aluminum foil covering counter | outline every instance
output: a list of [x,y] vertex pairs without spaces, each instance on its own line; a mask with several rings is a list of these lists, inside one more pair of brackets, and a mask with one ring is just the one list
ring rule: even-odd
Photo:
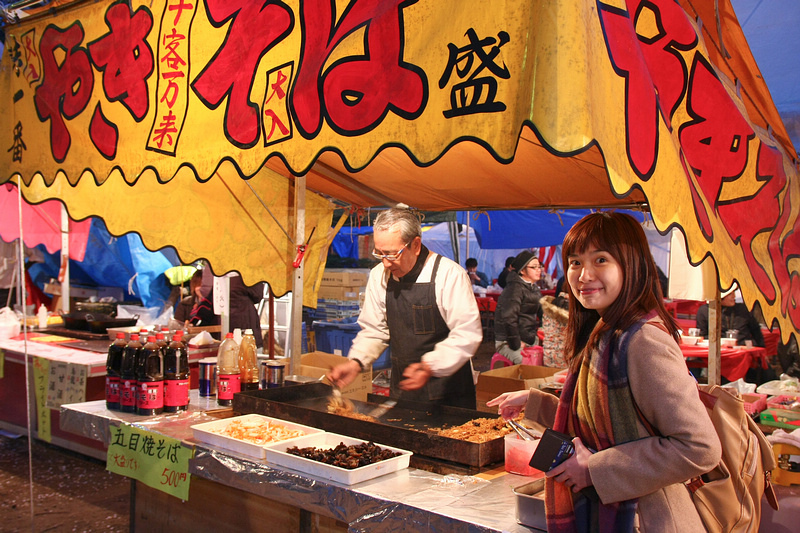
[[110,425],[123,421],[154,432],[180,439],[196,446],[195,458],[190,462],[190,474],[348,523],[350,531],[452,531],[524,533],[533,530],[515,522],[516,502],[511,489],[529,482],[530,478],[509,474],[477,476],[441,475],[414,468],[406,469],[349,486],[337,484],[231,452],[213,449],[192,439],[191,425],[216,419],[205,411],[217,409],[214,399],[200,398],[193,389],[190,399],[190,408],[187,412],[146,417],[106,410],[104,401],[62,405],[60,420],[62,429],[109,444]]

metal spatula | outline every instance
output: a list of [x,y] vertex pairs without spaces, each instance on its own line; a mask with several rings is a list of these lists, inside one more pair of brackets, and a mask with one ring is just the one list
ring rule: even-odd
[[396,406],[397,402],[396,400],[387,400],[377,407],[371,411],[368,415],[374,418],[379,418],[385,414],[394,407]]

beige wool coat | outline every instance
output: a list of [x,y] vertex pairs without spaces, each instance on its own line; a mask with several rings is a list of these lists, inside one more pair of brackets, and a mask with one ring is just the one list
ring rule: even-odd
[[[643,425],[639,423],[640,439],[612,447],[593,454],[589,462],[589,472],[594,486],[602,502],[607,504],[638,498],[636,530],[644,533],[661,532],[678,533],[706,531],[683,482],[713,469],[721,460],[721,446],[715,430],[699,397],[695,380],[689,373],[678,345],[666,332],[650,324],[645,324],[631,339],[628,352],[628,377],[633,396],[643,415],[661,436],[651,436]],[[558,401],[556,397],[537,390],[531,390],[525,410],[527,421],[552,428]]]

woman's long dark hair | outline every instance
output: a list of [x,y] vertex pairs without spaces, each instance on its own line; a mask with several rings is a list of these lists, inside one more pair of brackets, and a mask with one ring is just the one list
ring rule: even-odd
[[566,333],[565,354],[569,362],[576,363],[578,357],[585,347],[592,349],[596,347],[605,333],[611,331],[615,336],[630,327],[654,309],[674,339],[679,340],[678,325],[665,307],[656,267],[644,232],[638,221],[629,215],[615,212],[602,212],[588,215],[576,223],[565,237],[562,248],[562,257],[565,270],[569,269],[569,256],[584,252],[593,247],[608,252],[619,264],[622,270],[623,284],[620,294],[607,310],[601,320],[597,311],[585,308],[573,292],[566,275],[565,285],[571,294],[568,325]]

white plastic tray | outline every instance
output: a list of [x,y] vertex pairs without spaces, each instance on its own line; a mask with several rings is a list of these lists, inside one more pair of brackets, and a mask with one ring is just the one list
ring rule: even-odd
[[785,390],[780,388],[781,382],[780,380],[775,380],[764,383],[757,388],[757,392],[762,394],[766,394],[770,396],[775,396],[780,395],[791,396],[800,398],[800,391]]
[[226,436],[214,432],[226,428],[232,421],[259,422],[281,425],[289,429],[304,431],[305,436],[286,440],[281,442],[293,442],[311,435],[323,433],[323,430],[279,419],[256,414],[248,414],[204,423],[191,426],[194,438],[199,441],[245,455],[261,459],[265,459],[265,446],[277,443],[258,444]]
[[302,448],[307,447],[314,447],[322,449],[332,448],[343,442],[347,446],[360,444],[366,441],[332,433],[325,432],[266,446],[266,458],[267,462],[302,472],[313,476],[348,485],[354,484],[393,472],[408,468],[412,452],[376,443],[377,446],[397,452],[401,455],[369,465],[350,470],[286,453],[286,449],[295,446]]

